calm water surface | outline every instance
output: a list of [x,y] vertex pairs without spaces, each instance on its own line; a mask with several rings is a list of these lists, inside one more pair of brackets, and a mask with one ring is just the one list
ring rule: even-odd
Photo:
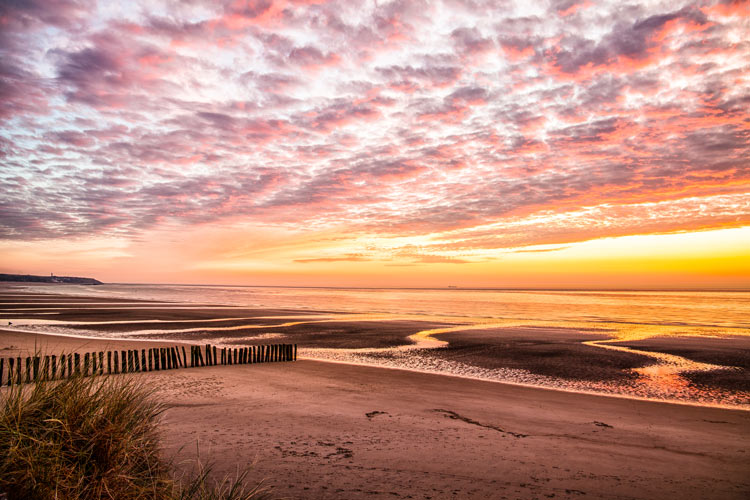
[[54,287],[54,292],[81,295],[268,308],[282,308],[367,313],[399,314],[467,318],[524,320],[623,323],[650,325],[684,325],[700,327],[737,328],[750,329],[750,292],[616,291],[531,291],[436,289],[380,289],[249,287],[150,285],[105,285],[85,287],[61,285]]

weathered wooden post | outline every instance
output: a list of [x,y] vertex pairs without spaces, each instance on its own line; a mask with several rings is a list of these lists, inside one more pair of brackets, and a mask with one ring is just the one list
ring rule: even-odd
[[121,350],[120,353],[120,363],[121,373],[127,373],[127,355],[125,350]]
[[149,356],[148,360],[149,370],[153,371],[158,369],[155,363],[154,356],[154,349],[150,347],[148,356]]
[[211,366],[212,365],[211,354],[211,349],[209,344],[205,344],[205,362],[207,366]]
[[90,355],[88,352],[84,354],[83,373],[82,371],[83,376],[88,376],[89,369],[90,363]]
[[25,358],[26,364],[26,368],[25,372],[26,376],[26,383],[30,383],[31,381],[31,360],[30,356]]
[[294,353],[293,360],[296,361],[297,359],[297,344],[294,344]]
[[66,355],[61,353],[60,358],[60,379],[64,379],[66,375]]
[[183,360],[183,366],[187,368],[187,359],[185,347],[186,346],[182,345],[181,348]]
[[179,362],[176,350],[174,347],[170,347],[170,353],[172,358],[173,368],[178,370],[179,366]]
[[57,356],[55,355],[51,355],[51,371],[50,378],[51,380],[55,380],[57,376]]
[[141,363],[142,371],[147,372],[148,368],[146,358],[146,351],[145,349],[141,349]]
[[107,351],[107,372],[108,374],[112,374],[113,373],[112,368],[112,353],[111,351]]
[[92,361],[92,376],[96,375],[98,371],[97,354],[98,353],[95,352],[91,353]]
[[11,386],[13,381],[14,369],[14,365],[15,363],[13,358],[9,358],[8,361],[9,369],[8,373],[7,386]]
[[117,374],[120,372],[119,367],[119,353],[118,351],[114,351],[114,373]]

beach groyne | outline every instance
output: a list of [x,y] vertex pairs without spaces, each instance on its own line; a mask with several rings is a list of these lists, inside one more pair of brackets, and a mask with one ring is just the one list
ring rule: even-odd
[[297,357],[297,344],[277,344],[240,347],[220,347],[206,344],[201,346],[195,345],[183,345],[154,348],[62,353],[58,355],[36,355],[32,356],[0,358],[0,386],[4,385],[8,386],[45,380],[56,380],[79,376],[89,376],[134,373],[214,366],[296,361]]

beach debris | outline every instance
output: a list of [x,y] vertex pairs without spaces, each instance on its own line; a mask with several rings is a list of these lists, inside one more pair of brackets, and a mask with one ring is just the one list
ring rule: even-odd
[[462,421],[469,424],[493,430],[518,438],[523,438],[528,437],[528,435],[504,430],[500,427],[489,424],[484,424],[459,414],[451,410],[439,409],[432,410],[432,411],[444,414],[445,417],[450,419]]
[[368,419],[371,420],[375,417],[379,415],[388,415],[388,413],[384,411],[380,411],[376,410],[374,411],[372,411],[365,414]]

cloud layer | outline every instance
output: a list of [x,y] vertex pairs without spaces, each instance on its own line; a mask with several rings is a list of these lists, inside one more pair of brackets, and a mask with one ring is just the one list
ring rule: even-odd
[[[419,262],[463,262],[439,253],[447,249],[500,248],[579,241],[604,236],[692,230],[750,224],[750,13],[747,2],[590,2],[573,0],[533,2],[471,0],[417,1],[215,1],[115,3],[68,0],[5,2],[0,7],[0,238],[22,240],[114,236],[129,238],[174,222],[186,226],[227,220],[385,236],[433,235],[433,254],[409,254]],[[296,259],[297,263],[365,259],[358,254]]]

